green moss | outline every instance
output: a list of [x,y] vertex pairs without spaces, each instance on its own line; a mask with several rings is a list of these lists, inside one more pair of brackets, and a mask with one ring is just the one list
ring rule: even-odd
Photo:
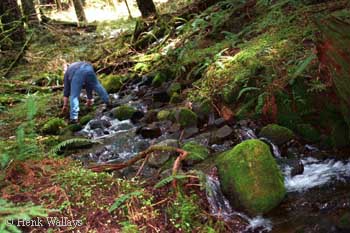
[[156,87],[158,87],[162,85],[167,79],[167,78],[163,73],[159,72],[155,75],[155,76],[152,81],[152,85]]
[[93,117],[93,116],[89,114],[84,116],[80,119],[80,123],[81,125],[85,125],[94,118]]
[[347,212],[341,216],[338,224],[339,228],[344,229],[350,229],[350,213],[348,212]]
[[310,124],[298,124],[296,128],[299,135],[305,140],[312,143],[320,141],[320,135],[318,131]]
[[190,153],[188,155],[185,160],[185,161],[189,161],[193,162],[193,163],[202,161],[206,159],[209,155],[209,151],[206,147],[199,144],[195,142],[187,142],[189,143],[185,143],[181,148]]
[[180,103],[182,100],[181,96],[177,93],[174,93],[171,97],[169,103],[173,104]]
[[160,121],[168,120],[170,115],[170,111],[166,110],[162,110],[158,112],[157,115],[157,119]]
[[281,202],[285,195],[286,191],[284,186],[283,177],[276,162],[271,154],[269,146],[261,141],[256,139],[252,139],[243,142],[236,146],[232,149],[220,155],[217,160],[217,165],[222,188],[224,193],[229,199],[231,203],[238,207],[242,207],[252,214],[265,213],[275,207]]
[[115,117],[119,120],[123,120],[130,119],[136,111],[136,109],[130,106],[126,105],[122,105],[114,109],[113,112],[114,117]]
[[270,124],[262,128],[259,134],[260,137],[264,137],[279,145],[283,144],[290,140],[294,138],[294,133],[289,129],[285,127],[275,124]]
[[184,108],[180,108],[178,114],[178,119],[177,117],[178,123],[179,123],[181,127],[196,126],[197,124],[197,118],[198,120],[197,114],[190,110],[191,109]]
[[181,90],[181,84],[176,82],[173,82],[169,87],[167,90],[168,95],[171,96],[176,93],[179,93]]
[[125,79],[123,76],[115,75],[109,75],[104,78],[103,77],[102,84],[104,88],[105,88],[107,92],[112,93],[118,92],[122,86]]
[[66,124],[64,120],[60,118],[53,118],[49,120],[48,120],[41,129],[41,132],[45,134],[51,134],[56,135],[60,134],[61,129],[66,126]]
[[69,134],[71,132],[76,132],[82,129],[83,128],[81,124],[71,124],[69,125],[63,129],[63,134],[67,133]]

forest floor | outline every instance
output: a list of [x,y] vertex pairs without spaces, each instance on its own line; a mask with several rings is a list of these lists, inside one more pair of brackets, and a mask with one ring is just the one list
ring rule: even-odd
[[[247,1],[247,3],[212,0],[206,6],[194,3],[171,15],[163,14],[157,19],[149,19],[143,23],[137,19],[122,20],[99,23],[96,29],[82,28],[43,24],[42,28],[28,31],[29,45],[23,57],[0,83],[0,188],[0,197],[16,204],[15,217],[35,207],[29,203],[42,206],[50,217],[66,218],[79,221],[65,226],[52,226],[47,222],[41,227],[19,227],[25,232],[229,232],[241,232],[247,223],[238,218],[228,223],[211,215],[206,195],[205,183],[200,175],[189,172],[185,178],[179,179],[179,190],[170,185],[171,179],[165,180],[159,185],[159,179],[136,176],[131,179],[123,179],[118,172],[94,172],[83,163],[68,156],[56,156],[51,151],[64,141],[77,138],[65,123],[58,127],[59,135],[52,135],[42,132],[48,120],[58,118],[68,121],[67,116],[61,114],[62,94],[63,63],[84,60],[92,62],[100,78],[104,80],[111,76],[123,77],[121,89],[127,87],[134,77],[150,76],[163,82],[180,83],[181,94],[173,93],[172,99],[181,98],[168,106],[187,107],[196,102],[207,98],[215,110],[215,115],[228,121],[252,119],[260,125],[275,121],[297,132],[299,140],[304,143],[317,143],[328,150],[344,149],[343,136],[347,134],[346,122],[342,118],[329,76],[322,74],[320,62],[316,61],[317,39],[315,35],[316,27],[311,21],[314,12],[324,11],[323,5],[299,7],[298,3],[279,1],[274,5],[267,7],[269,1]],[[19,51],[3,52],[4,57],[0,59],[1,73],[5,73]],[[89,110],[81,104],[81,116],[99,113],[98,105]],[[349,13],[340,3],[341,11],[333,5],[336,16],[343,17]],[[325,108],[323,104],[328,97],[335,107]],[[324,107],[324,115],[316,113]],[[142,163],[138,163],[137,167],[143,167]],[[322,103],[314,104],[315,99]],[[68,150],[65,155],[74,153]]]

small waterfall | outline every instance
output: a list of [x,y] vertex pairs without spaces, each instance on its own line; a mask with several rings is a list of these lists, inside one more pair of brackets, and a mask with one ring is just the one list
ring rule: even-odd
[[246,222],[247,226],[243,232],[247,232],[256,231],[260,233],[272,231],[272,225],[271,221],[260,216],[258,216],[251,218],[244,214],[239,212],[234,211],[230,205],[229,201],[227,199],[223,194],[220,187],[220,182],[217,176],[217,171],[215,167],[211,169],[211,174],[206,176],[206,189],[207,199],[210,206],[210,211],[212,215],[222,219],[225,221],[231,221],[234,217],[238,217]]
[[328,183],[334,181],[339,181],[344,182],[350,178],[350,161],[347,162],[337,161],[333,159],[330,159],[323,161],[318,160],[314,158],[308,158],[301,160],[304,166],[304,170],[303,174],[297,175],[291,178],[291,168],[287,165],[283,170],[285,177],[285,185],[288,192],[302,192],[314,187],[320,186]]
[[265,142],[270,145],[270,146],[272,150],[273,155],[277,158],[281,158],[281,153],[277,145],[276,146],[273,142],[266,138],[260,137],[262,138],[258,138],[261,140]]
[[235,130],[236,134],[238,137],[240,141],[242,141],[250,139],[256,139],[257,137],[252,129],[244,126],[241,127]]

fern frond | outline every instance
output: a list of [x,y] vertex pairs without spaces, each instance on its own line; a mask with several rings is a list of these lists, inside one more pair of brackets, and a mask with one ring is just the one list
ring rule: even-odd
[[136,192],[130,192],[132,193],[125,194],[117,198],[114,203],[109,209],[109,211],[110,213],[114,211],[114,210],[118,208],[128,200],[132,198],[133,197],[137,197],[142,195],[143,193],[139,191],[134,191]]
[[188,178],[188,175],[184,175],[178,174],[180,175],[172,175],[165,178],[158,182],[154,187],[156,188],[160,188],[168,184],[174,180],[175,179],[183,179]]
[[73,138],[62,142],[55,146],[51,149],[50,154],[55,155],[56,155],[64,149],[70,147],[82,147],[90,145],[94,143],[98,143],[96,141],[84,138]]

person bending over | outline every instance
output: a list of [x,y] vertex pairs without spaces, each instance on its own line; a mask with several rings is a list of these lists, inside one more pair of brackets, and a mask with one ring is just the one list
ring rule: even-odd
[[70,123],[78,123],[79,105],[79,98],[82,88],[85,87],[87,95],[87,100],[86,105],[90,107],[93,103],[93,96],[92,92],[96,91],[97,93],[106,105],[109,105],[109,96],[107,92],[103,87],[98,80],[93,68],[91,64],[87,62],[76,62],[69,65],[65,72],[64,77],[64,91],[63,106],[62,111],[63,113],[67,112],[68,108],[68,99],[70,98]]

